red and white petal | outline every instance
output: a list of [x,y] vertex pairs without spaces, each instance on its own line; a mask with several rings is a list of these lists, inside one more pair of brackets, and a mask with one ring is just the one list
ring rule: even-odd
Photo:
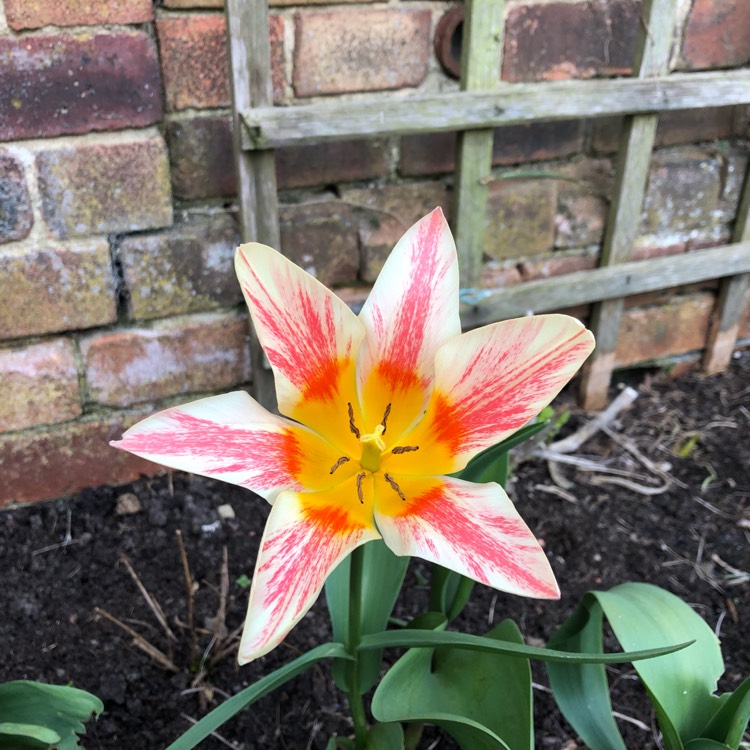
[[356,477],[327,492],[315,493],[282,492],[272,508],[265,529],[253,578],[246,620],[238,655],[239,664],[244,664],[267,653],[278,645],[315,602],[329,574],[352,550],[368,541],[381,538],[372,521],[371,510],[367,513],[358,498]]
[[437,353],[435,385],[431,401],[424,418],[412,433],[404,437],[404,443],[420,446],[420,452],[409,455],[409,465],[402,470],[412,474],[436,474],[451,473],[463,467],[478,452],[503,440],[538,414],[558,393],[573,376],[594,348],[594,337],[577,319],[556,314],[527,317],[501,322],[468,332],[444,345]]
[[354,374],[360,344],[365,334],[363,325],[344,302],[309,274],[271,248],[256,242],[239,246],[235,259],[236,271],[259,339],[273,368],[279,407],[282,413],[315,429],[342,448],[356,449],[356,439],[349,429],[348,402],[353,404],[355,416],[359,415]]
[[[329,475],[327,467],[333,466],[340,454],[329,444],[305,428],[268,412],[245,392],[237,392],[211,397],[168,409],[145,419],[127,430],[120,441],[112,441],[113,446],[169,467],[219,479],[251,489],[271,502],[280,490],[319,489],[330,486],[334,478]],[[345,464],[337,472],[335,479],[338,483],[352,472]]]
[[396,438],[416,420],[427,404],[434,374],[434,358],[438,347],[461,332],[458,301],[459,278],[457,257],[454,241],[442,211],[438,208],[411,227],[399,241],[386,262],[359,316],[367,330],[357,367],[357,379],[368,431],[372,430],[380,421],[388,404],[394,405],[388,420],[388,431]]
[[401,499],[393,487],[382,480],[376,486],[375,521],[385,543],[395,554],[416,556],[441,565],[501,591],[536,598],[554,599],[559,597],[559,589],[546,556],[535,538],[502,488],[494,483],[479,485],[446,477],[409,477],[397,476],[391,478],[405,499]]

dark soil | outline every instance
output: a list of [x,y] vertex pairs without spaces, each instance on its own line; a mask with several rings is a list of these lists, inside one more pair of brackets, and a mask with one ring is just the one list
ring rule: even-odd
[[[227,630],[232,631],[243,622],[247,591],[236,581],[251,574],[268,507],[248,491],[195,476],[173,474],[117,488],[103,487],[70,499],[0,512],[0,557],[3,573],[1,637],[6,657],[0,668],[0,680],[31,679],[80,687],[99,695],[107,708],[85,737],[86,748],[164,748],[211,707],[309,648],[331,639],[322,598],[275,652],[241,669],[230,653],[197,685],[190,664],[185,582],[175,532],[181,529],[197,588],[195,622],[201,629],[212,629],[220,598],[223,547],[228,550]],[[587,591],[635,579],[659,584],[687,600],[720,635],[727,669],[720,688],[733,690],[750,671],[747,629],[750,618],[750,578],[736,571],[750,571],[750,397],[750,351],[738,356],[726,374],[708,378],[694,373],[674,381],[664,374],[639,374],[639,399],[610,426],[610,434],[600,432],[579,451],[626,472],[625,485],[600,483],[611,477],[557,464],[556,480],[571,487],[558,487],[544,461],[536,457],[518,464],[510,490],[523,516],[545,544],[563,592],[561,602],[545,603],[508,596],[479,586],[455,627],[480,634],[507,615],[513,617],[533,644],[544,642]],[[203,748],[324,748],[330,734],[350,732],[345,698],[332,684],[326,664],[309,671],[225,725]],[[615,710],[650,729],[620,721],[629,748],[656,748],[653,715],[628,666],[611,669]],[[177,672],[170,672],[134,645],[134,638],[95,610],[105,610],[166,653],[168,640],[121,558],[125,554],[151,596],[160,604],[178,640],[172,646]],[[536,669],[537,747],[571,749],[582,746],[544,691],[544,669]],[[426,606],[422,563],[413,561],[396,615],[408,618]],[[431,730],[422,747],[452,748],[452,741]],[[574,410],[561,435],[575,431],[589,416]],[[219,520],[218,507],[229,503],[237,515],[233,520]],[[199,633],[201,653],[210,644],[211,634]],[[642,490],[666,484],[665,492],[643,494]],[[634,450],[657,466],[649,468]],[[125,507],[136,499],[141,509]]]

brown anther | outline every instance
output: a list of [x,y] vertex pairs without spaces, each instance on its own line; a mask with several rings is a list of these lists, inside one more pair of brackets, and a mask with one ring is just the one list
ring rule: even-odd
[[362,483],[366,475],[364,471],[358,475],[356,480],[357,486],[357,492],[360,503],[364,504],[363,492],[362,487]]
[[354,413],[352,404],[349,401],[348,405],[349,427],[351,432],[359,439],[360,437],[360,431],[356,426],[354,422]]
[[333,474],[339,467],[350,460],[350,458],[346,456],[341,456],[337,461],[330,469],[329,474]]
[[386,430],[386,427],[387,419],[391,411],[392,406],[389,402],[385,410],[384,416],[381,422],[382,428],[383,426],[383,430],[382,434],[385,434]]
[[406,498],[404,494],[397,483],[392,479],[388,473],[385,473],[384,476],[385,480],[389,483],[392,488],[398,495],[402,501],[406,501]]
[[397,446],[392,449],[392,454],[401,454],[415,451],[419,450],[419,446]]

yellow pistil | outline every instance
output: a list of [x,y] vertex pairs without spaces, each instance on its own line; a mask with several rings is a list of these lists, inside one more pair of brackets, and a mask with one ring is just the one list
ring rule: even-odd
[[361,467],[366,470],[372,472],[376,472],[380,467],[381,457],[386,447],[385,443],[381,437],[385,430],[384,425],[380,424],[375,427],[375,432],[364,435],[359,439],[363,446],[360,462]]

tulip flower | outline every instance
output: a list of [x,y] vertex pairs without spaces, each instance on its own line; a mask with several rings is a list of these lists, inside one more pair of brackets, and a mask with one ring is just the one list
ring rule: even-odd
[[546,555],[500,485],[474,484],[447,476],[463,468],[474,455],[504,439],[540,412],[574,374],[593,348],[593,337],[576,319],[561,315],[535,316],[500,322],[461,334],[457,256],[452,235],[439,208],[410,228],[392,251],[359,316],[313,277],[267,246],[251,243],[239,246],[235,268],[259,339],[273,369],[280,416],[270,412],[242,391],[211,397],[163,411],[133,426],[115,446],[169,467],[220,479],[254,490],[271,504],[252,582],[247,617],[239,651],[239,663],[249,662],[273,649],[312,606],[331,571],[358,546],[380,538],[395,554],[421,557],[500,590],[536,598],[558,598],[559,591]]

